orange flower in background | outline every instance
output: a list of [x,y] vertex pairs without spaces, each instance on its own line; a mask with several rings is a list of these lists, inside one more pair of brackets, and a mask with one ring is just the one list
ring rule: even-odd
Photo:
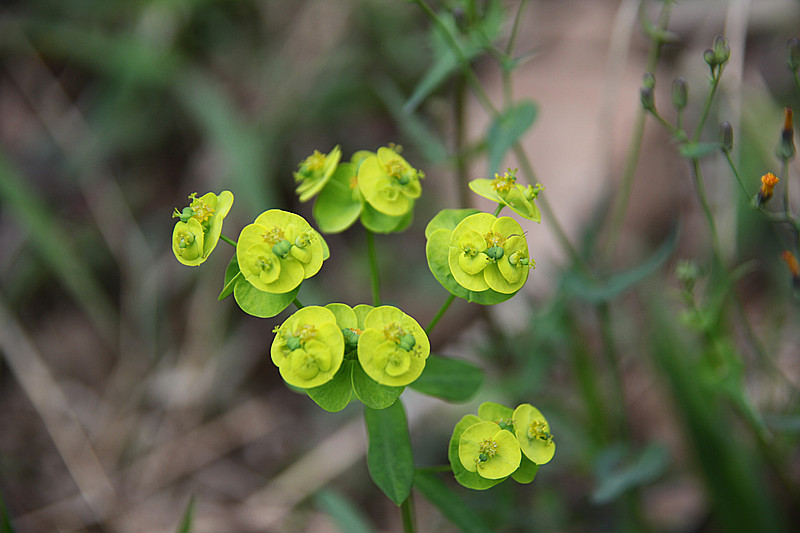
[[756,202],[756,206],[762,206],[772,198],[775,185],[780,181],[773,173],[766,173],[761,178],[762,185],[757,195]]

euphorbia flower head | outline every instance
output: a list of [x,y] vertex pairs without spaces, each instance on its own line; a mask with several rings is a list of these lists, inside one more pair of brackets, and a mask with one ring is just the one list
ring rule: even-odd
[[246,280],[259,290],[276,294],[286,293],[294,289],[304,280],[314,275],[320,270],[323,260],[328,258],[328,248],[321,236],[300,215],[276,209],[272,209],[264,212],[256,218],[255,222],[245,227],[240,234],[237,246],[237,259],[239,267]]
[[475,424],[467,428],[460,437],[458,450],[461,463],[467,471],[474,472],[486,479],[500,479],[509,476],[520,466],[521,456],[520,447],[513,433],[506,429],[502,429],[494,422],[487,421]]
[[541,222],[541,215],[535,203],[535,199],[544,188],[541,184],[523,186],[516,182],[516,170],[509,169],[502,176],[496,172],[494,179],[474,179],[469,184],[470,188],[479,195],[491,200],[510,207],[516,213],[524,218],[538,222]]
[[192,203],[181,211],[175,210],[172,217],[180,219],[174,227],[172,244],[173,252],[180,263],[190,266],[195,266],[204,262],[215,248],[221,235],[223,220],[230,210],[234,199],[233,194],[229,191],[222,191],[219,195],[210,192],[197,199],[197,192],[188,196]]
[[535,265],[529,255],[527,243],[521,226],[513,219],[509,217],[497,218],[489,213],[477,213],[464,218],[456,227],[450,236],[448,263],[455,281],[464,288],[473,291],[482,291],[490,289],[500,293],[509,294],[516,292],[525,284],[530,269]]
[[555,442],[551,433],[549,424],[539,410],[529,404],[522,404],[515,409],[513,416],[513,423],[517,439],[522,452],[534,463],[540,465],[547,463],[553,458],[555,451]]
[[389,306],[380,306],[371,310],[364,319],[364,328],[360,335],[357,351],[360,364],[367,375],[379,384],[391,386],[405,386],[416,380],[424,369],[426,360],[430,353],[430,344],[426,333],[414,319],[397,308]]
[[415,199],[419,197],[421,193],[420,179],[424,177],[424,173],[411,167],[395,148],[389,147],[378,148],[377,154],[370,154],[361,161],[358,168],[357,183],[365,200],[377,211],[384,214],[397,217],[404,215],[412,210]]
[[294,178],[299,184],[296,190],[301,202],[306,202],[322,190],[322,189],[330,179],[336,169],[342,154],[340,147],[337,145],[326,155],[316,150],[298,165],[298,171],[294,172]]
[[308,306],[299,310],[289,317],[276,331],[276,335],[271,348],[271,357],[273,362],[279,369],[284,380],[291,385],[302,388],[311,388],[319,386],[331,380],[341,366],[344,355],[345,342],[341,329],[337,324],[335,314],[327,308],[316,306]]

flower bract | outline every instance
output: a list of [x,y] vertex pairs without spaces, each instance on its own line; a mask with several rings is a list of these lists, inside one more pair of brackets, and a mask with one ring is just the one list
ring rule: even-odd
[[486,479],[500,479],[509,476],[519,467],[521,459],[520,447],[513,433],[505,429],[500,429],[497,423],[485,421],[475,424],[467,428],[460,437],[458,449],[459,458],[463,466],[467,471],[474,472]]
[[[383,306],[371,309],[363,320],[364,328],[360,335],[357,350],[359,362],[368,376],[379,384],[397,387],[407,385],[417,379],[424,369],[426,360],[430,352],[430,344],[426,333],[414,319],[395,307]],[[356,308],[357,316],[360,310]]]
[[172,247],[175,257],[183,264],[190,266],[195,266],[204,262],[215,248],[219,240],[224,219],[230,210],[234,199],[233,194],[229,191],[222,191],[219,195],[210,192],[198,198],[196,192],[189,196],[191,203],[181,211],[175,210],[172,217],[181,219],[176,223],[173,233]]
[[280,210],[274,209],[266,211],[257,217],[254,223],[248,225],[241,231],[237,246],[237,261],[245,280],[261,291],[277,294],[286,293],[294,289],[304,280],[314,275],[320,270],[323,260],[328,258],[328,248],[321,236],[300,215]]
[[374,154],[368,155],[361,160],[358,167],[357,182],[365,201],[377,211],[383,214],[395,217],[404,215],[411,211],[415,200],[421,195],[421,188],[419,180],[424,177],[424,173],[411,167],[405,159],[397,153],[395,149],[388,147],[382,147]]
[[509,217],[498,218],[486,213],[476,213],[465,218],[456,226],[451,235],[449,242],[448,263],[454,279],[460,285],[468,290],[477,292],[489,289],[500,293],[509,294],[516,292],[525,284],[529,271],[535,265],[529,256],[527,243],[520,225]]
[[342,154],[340,146],[336,146],[327,155],[315,150],[313,154],[309,156],[298,165],[298,171],[294,172],[295,181],[299,183],[296,192],[299,196],[300,202],[306,202],[323,189],[330,179],[336,169]]
[[553,436],[550,432],[550,425],[539,410],[529,404],[522,404],[515,409],[513,416],[513,423],[517,439],[520,447],[525,456],[537,465],[545,464],[553,458],[555,451],[555,444]]
[[342,332],[337,323],[335,314],[331,310],[318,306],[308,306],[299,310],[292,315],[277,329],[275,338],[271,347],[271,359],[278,368],[283,379],[291,385],[301,388],[310,388],[319,386],[331,380],[341,366],[343,360],[345,343]]
[[524,187],[516,182],[515,172],[510,170],[502,175],[496,173],[494,179],[486,179],[482,178],[473,180],[468,184],[473,191],[481,196],[509,207],[521,217],[538,222],[541,222],[541,214],[535,203],[535,199],[544,188],[541,184],[531,185]]

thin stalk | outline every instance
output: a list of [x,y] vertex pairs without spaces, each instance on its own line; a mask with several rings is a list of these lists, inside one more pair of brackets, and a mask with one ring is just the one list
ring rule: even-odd
[[738,183],[746,198],[748,199],[752,198],[745,185],[732,159],[730,152],[726,151],[724,153],[727,161]]
[[401,505],[401,512],[403,524],[403,529],[404,533],[416,533],[416,523],[414,511],[413,495],[410,493],[406,500],[403,501]]
[[695,186],[695,190],[710,231],[712,244],[712,252],[715,262],[717,262],[723,272],[726,272],[715,222],[713,216],[705,191],[699,159],[693,158],[691,161],[692,176]]
[[220,235],[220,240],[221,240],[234,247],[235,249],[237,246],[237,242],[229,238],[224,235]]
[[608,365],[609,365],[614,385],[617,407],[617,417],[616,424],[618,433],[617,437],[622,441],[629,441],[629,435],[626,414],[626,397],[624,389],[624,380],[621,369],[619,354],[612,329],[611,320],[608,303],[602,303],[596,306],[600,325],[600,330],[604,354]]
[[800,75],[799,75],[797,70],[796,70],[794,71],[793,72],[793,79],[798,90],[799,92],[800,90]]
[[296,297],[293,301],[294,305],[296,306],[298,310],[303,308],[304,306]]
[[696,143],[699,139],[701,134],[710,110],[714,97],[719,85],[724,66],[720,66],[716,74],[712,78],[712,82],[711,89],[708,94],[701,113],[701,117],[697,124],[691,139]]
[[498,206],[494,212],[493,214],[496,218],[497,217],[504,207],[504,204],[498,204]]
[[455,166],[460,202],[463,207],[468,207],[470,203],[470,190],[468,184],[469,179],[465,151],[467,132],[466,122],[467,118],[466,113],[466,83],[463,76],[457,76],[454,82],[455,84],[454,106],[455,124],[454,138],[456,159],[455,160]]
[[[604,254],[608,260],[613,253],[620,234],[625,215],[629,204],[635,172],[641,152],[646,115],[646,111],[640,107],[636,117],[630,142],[626,156],[619,188],[608,224],[607,237]],[[655,38],[650,48],[645,66],[645,72],[654,72],[659,59],[661,48],[664,43],[661,39]],[[670,19],[672,2],[664,2],[657,25],[657,31],[665,32]]]
[[438,322],[442,317],[448,309],[451,304],[455,299],[455,295],[450,294],[446,300],[437,313],[426,328],[425,331],[429,336],[431,332]]
[[780,179],[784,182],[783,193],[784,191],[783,204],[784,212],[786,217],[791,219],[792,217],[791,207],[789,195],[789,175],[788,168],[789,162],[787,158],[781,158],[782,163],[781,170],[781,174]]
[[377,307],[381,305],[380,290],[380,284],[377,260],[377,256],[375,248],[374,236],[371,230],[365,228],[367,244],[368,258],[371,276],[371,282],[373,301],[373,305]]

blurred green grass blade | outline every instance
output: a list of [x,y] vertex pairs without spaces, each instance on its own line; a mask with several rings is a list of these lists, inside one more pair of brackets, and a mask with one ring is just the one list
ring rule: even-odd
[[489,157],[488,171],[490,176],[497,172],[501,172],[500,166],[506,153],[525,133],[534,123],[538,115],[538,105],[531,101],[522,101],[509,107],[494,119],[487,133]]
[[736,433],[734,421],[720,401],[720,394],[704,376],[696,356],[701,350],[682,341],[659,299],[650,304],[650,321],[652,325],[653,352],[657,365],[665,379],[678,418],[685,426],[688,440],[710,495],[714,519],[721,531],[748,533],[755,531],[785,532],[780,515],[764,482],[757,470],[766,461],[751,449]]
[[632,456],[622,447],[615,446],[602,451],[597,461],[597,469],[598,485],[591,495],[592,501],[597,504],[604,504],[614,501],[628,490],[654,481],[664,473],[669,465],[669,457],[668,450],[661,444],[651,444],[639,453]]
[[364,514],[349,501],[333,490],[327,489],[323,489],[316,494],[314,498],[314,502],[321,510],[330,515],[339,530],[343,533],[374,533],[375,531],[370,525]]
[[14,167],[4,154],[0,153],[0,200],[27,233],[31,243],[39,256],[92,320],[98,331],[108,342],[113,342],[117,319],[116,310],[93,276],[88,264],[74,249],[66,229],[58,223],[47,207],[26,184],[24,178]]
[[180,524],[177,530],[177,533],[190,533],[192,526],[194,515],[195,505],[195,501],[194,496],[191,496],[189,500],[188,504],[185,510]]
[[427,500],[441,511],[443,515],[447,518],[464,533],[489,533],[493,530],[484,523],[483,519],[454,492],[431,472],[423,470],[417,470],[415,476],[414,487],[425,496]]
[[640,264],[623,272],[608,277],[604,280],[598,281],[590,280],[578,273],[568,273],[563,282],[565,291],[593,303],[600,303],[609,301],[614,299],[624,292],[651,275],[669,259],[677,245],[680,228],[677,224],[664,242],[650,257]]
[[14,533],[15,531],[11,522],[9,514],[6,507],[4,499],[0,492],[0,533]]
[[364,406],[365,422],[369,441],[367,458],[368,468],[371,478],[390,500],[399,506],[409,496],[414,476],[414,465],[405,411],[401,402],[397,401],[392,405],[384,409],[372,409]]
[[[215,81],[200,72],[189,72],[179,78],[175,85],[176,97],[185,107],[188,113],[193,116],[224,160],[227,170],[226,175],[220,176],[218,183],[224,187],[238,190],[237,197],[246,201],[250,210],[263,210],[264,206],[274,205],[274,194],[270,188],[269,166],[276,143],[251,123],[246,122],[234,106],[231,100]],[[291,181],[291,176],[286,176],[287,180]]]
[[423,122],[415,115],[402,109],[402,96],[398,88],[390,80],[386,79],[379,83],[376,83],[375,88],[379,96],[404,136],[432,163],[439,163],[448,158],[448,152],[442,141],[431,132]]

